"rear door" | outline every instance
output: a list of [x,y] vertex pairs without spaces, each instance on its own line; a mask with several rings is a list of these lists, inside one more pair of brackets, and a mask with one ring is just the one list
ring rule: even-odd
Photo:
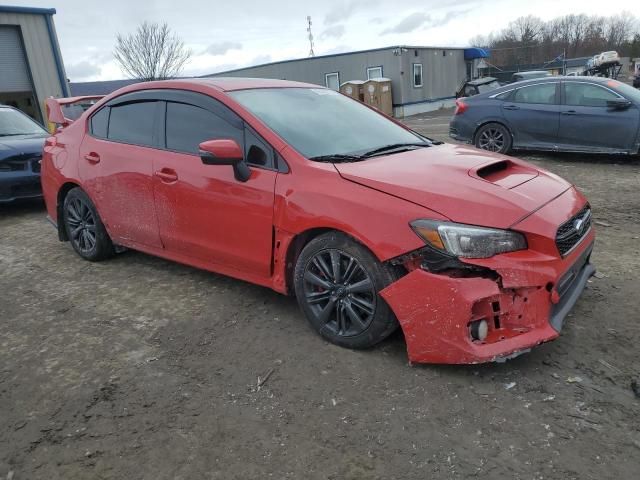
[[638,108],[634,105],[622,110],[607,107],[607,101],[624,98],[619,94],[606,86],[584,81],[563,80],[563,101],[560,118],[559,141],[560,149],[582,151],[627,151],[633,148],[638,130],[638,123],[640,119]]
[[[192,92],[182,92],[180,98],[167,97],[165,122],[164,149],[154,157],[154,189],[162,241],[167,251],[264,277],[271,276],[274,193],[277,172],[274,168],[274,151],[232,111],[213,98]],[[246,183],[236,180],[231,166],[203,164],[199,155],[199,143],[214,139],[233,139],[245,150],[245,157],[251,168],[251,177]]]
[[560,101],[559,82],[545,82],[523,86],[515,90],[508,100],[502,103],[502,112],[508,123],[514,138],[514,146],[547,149],[554,149],[558,138]]
[[87,192],[97,205],[101,217],[114,241],[132,242],[157,248],[161,247],[158,224],[153,195],[153,161],[158,143],[158,125],[161,118],[161,102],[152,100],[138,101],[127,101],[128,95],[124,95],[99,110],[90,117],[87,132],[80,147],[79,172]]
[[508,123],[513,135],[513,146],[518,147],[526,147],[548,149],[554,149],[558,136],[558,130],[560,122],[560,95],[559,82],[545,82],[519,87],[511,96],[509,100],[502,103],[502,112]]

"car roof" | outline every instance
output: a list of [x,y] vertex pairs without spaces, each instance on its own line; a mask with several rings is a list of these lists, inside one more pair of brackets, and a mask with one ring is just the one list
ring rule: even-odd
[[491,82],[497,81],[497,78],[491,77],[483,77],[477,79],[471,80],[467,82],[469,85],[473,85],[475,86],[484,84],[489,83],[493,83]]
[[129,91],[141,89],[170,87],[171,88],[189,88],[190,85],[197,86],[205,86],[212,87],[220,91],[228,92],[239,90],[269,88],[326,88],[319,85],[285,80],[256,78],[230,77],[211,77],[209,78],[194,78],[143,82],[132,85],[123,89]]
[[480,100],[479,99],[501,94],[502,93],[513,90],[522,86],[544,83],[563,81],[580,82],[580,81],[601,84],[605,84],[612,81],[617,81],[610,78],[589,76],[553,76],[549,77],[543,77],[524,80],[507,84],[496,89],[469,98]]

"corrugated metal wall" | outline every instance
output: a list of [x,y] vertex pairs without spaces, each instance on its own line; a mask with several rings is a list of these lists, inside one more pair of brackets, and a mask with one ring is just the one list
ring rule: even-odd
[[[15,25],[21,29],[24,45],[37,100],[44,119],[44,113],[43,100],[50,96],[59,97],[64,96],[64,90],[59,79],[55,58],[54,48],[59,48],[51,43],[45,15],[17,13],[0,12],[0,25]],[[61,66],[64,77],[66,79],[63,67]],[[59,50],[56,54],[61,58]],[[55,38],[55,30],[53,32]]]
[[[253,67],[218,74],[215,76],[257,77],[285,79],[325,85],[325,74],[339,72],[341,83],[350,80],[367,80],[367,67],[383,66],[383,76],[391,79],[394,105],[434,100],[453,97],[459,84],[466,78],[466,66],[463,49],[444,49],[446,55],[442,55],[443,49],[427,48],[408,48],[402,50],[402,55],[394,55],[394,48],[296,60]],[[413,63],[423,63],[423,88],[413,88]]]

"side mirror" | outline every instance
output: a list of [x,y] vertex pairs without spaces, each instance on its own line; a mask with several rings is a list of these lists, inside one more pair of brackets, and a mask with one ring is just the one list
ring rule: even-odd
[[610,108],[617,110],[621,110],[629,108],[632,104],[632,102],[626,99],[621,98],[617,98],[617,99],[607,101],[607,107]]
[[200,156],[204,165],[232,165],[235,178],[239,181],[244,182],[248,181],[251,175],[251,171],[245,161],[243,151],[236,141],[231,139],[220,139],[206,141],[199,144]]

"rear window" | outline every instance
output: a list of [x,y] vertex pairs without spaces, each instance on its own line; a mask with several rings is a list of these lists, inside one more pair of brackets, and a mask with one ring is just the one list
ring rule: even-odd
[[111,107],[108,131],[108,139],[114,141],[144,146],[154,146],[153,131],[154,133],[154,123],[156,115],[156,101],[148,101],[123,104]]

